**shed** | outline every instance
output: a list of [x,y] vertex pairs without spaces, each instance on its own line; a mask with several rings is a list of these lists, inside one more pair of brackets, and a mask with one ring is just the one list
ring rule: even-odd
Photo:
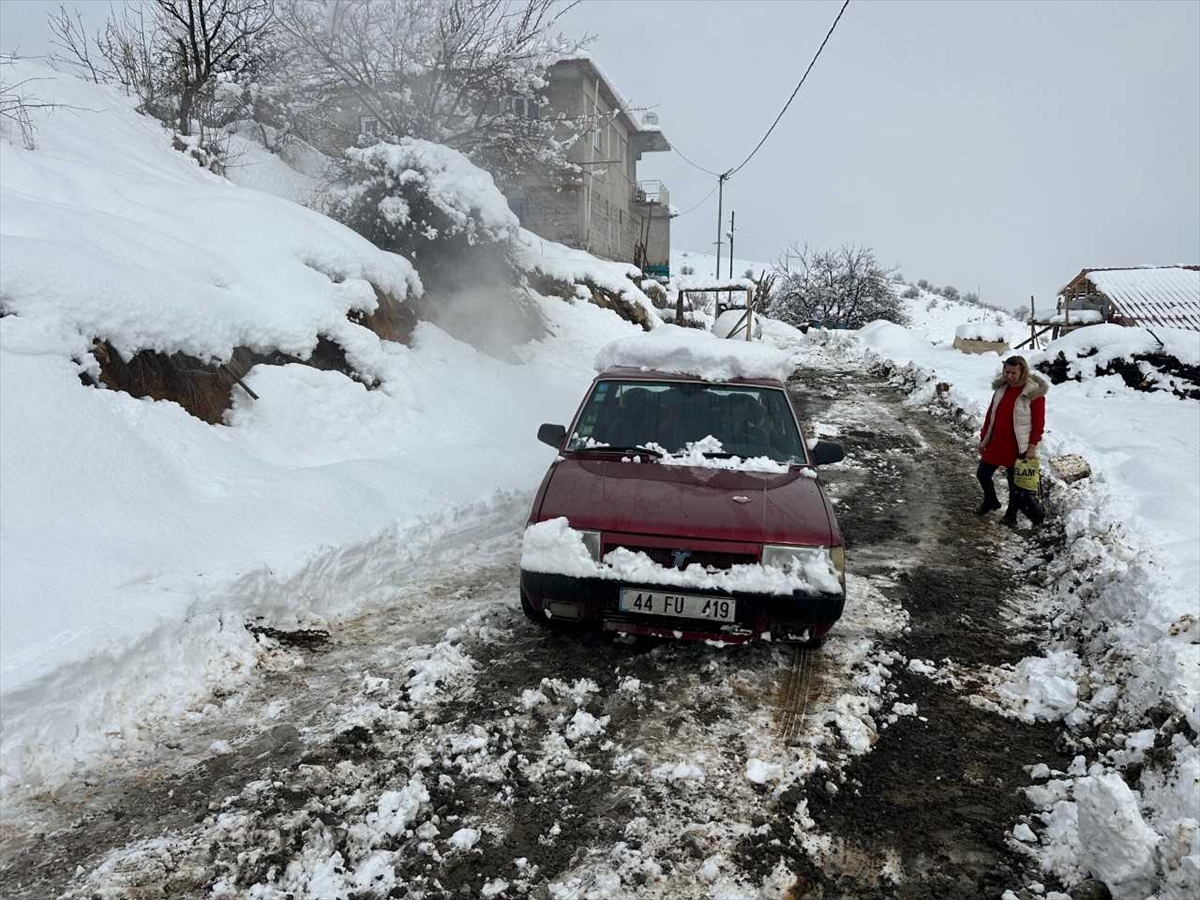
[[1106,320],[1119,324],[1144,327],[1149,326],[1200,331],[1200,266],[1193,265],[1084,268],[1061,291],[1063,310],[1074,320],[1076,310],[1099,310]]

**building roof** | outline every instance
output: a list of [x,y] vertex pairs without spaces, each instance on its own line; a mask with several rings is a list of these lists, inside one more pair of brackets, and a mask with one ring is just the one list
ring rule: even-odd
[[1113,303],[1115,315],[1140,325],[1151,325],[1200,331],[1200,266],[1176,265],[1083,269],[1063,290],[1064,294],[1085,279]]
[[553,77],[555,68],[565,68],[572,67],[584,70],[588,76],[599,81],[604,90],[609,94],[609,98],[626,120],[630,133],[639,136],[643,151],[667,151],[671,149],[670,145],[658,124],[650,124],[644,121],[642,117],[634,112],[632,107],[597,62],[584,52],[574,56],[557,60],[548,70]]

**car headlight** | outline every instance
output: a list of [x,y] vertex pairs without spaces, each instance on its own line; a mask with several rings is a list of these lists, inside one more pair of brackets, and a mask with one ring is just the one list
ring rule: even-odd
[[822,561],[837,573],[838,580],[844,591],[845,585],[846,559],[844,546],[840,545],[830,547],[820,546],[768,545],[763,545],[762,565],[783,569],[789,569],[795,561],[801,568],[815,561]]
[[591,556],[594,561],[599,562],[601,553],[601,532],[597,531],[575,529],[581,537]]

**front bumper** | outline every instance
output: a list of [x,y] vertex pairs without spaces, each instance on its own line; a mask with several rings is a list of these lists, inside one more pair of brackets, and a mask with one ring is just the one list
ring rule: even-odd
[[[775,595],[671,587],[662,585],[639,585],[608,579],[581,578],[520,570],[520,586],[524,602],[551,621],[573,622],[615,631],[692,640],[715,640],[736,644],[768,633],[774,640],[816,640],[822,637],[843,614],[845,594],[809,594]],[[618,609],[621,588],[639,588],[656,592],[673,591],[701,596],[732,597],[737,601],[736,622],[729,622],[631,613]]]

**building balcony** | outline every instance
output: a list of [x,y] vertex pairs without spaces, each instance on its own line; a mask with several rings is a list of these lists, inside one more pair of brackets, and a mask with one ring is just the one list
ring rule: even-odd
[[659,180],[649,180],[636,182],[634,199],[636,203],[649,204],[658,204],[664,207],[669,207],[669,192],[665,184]]

